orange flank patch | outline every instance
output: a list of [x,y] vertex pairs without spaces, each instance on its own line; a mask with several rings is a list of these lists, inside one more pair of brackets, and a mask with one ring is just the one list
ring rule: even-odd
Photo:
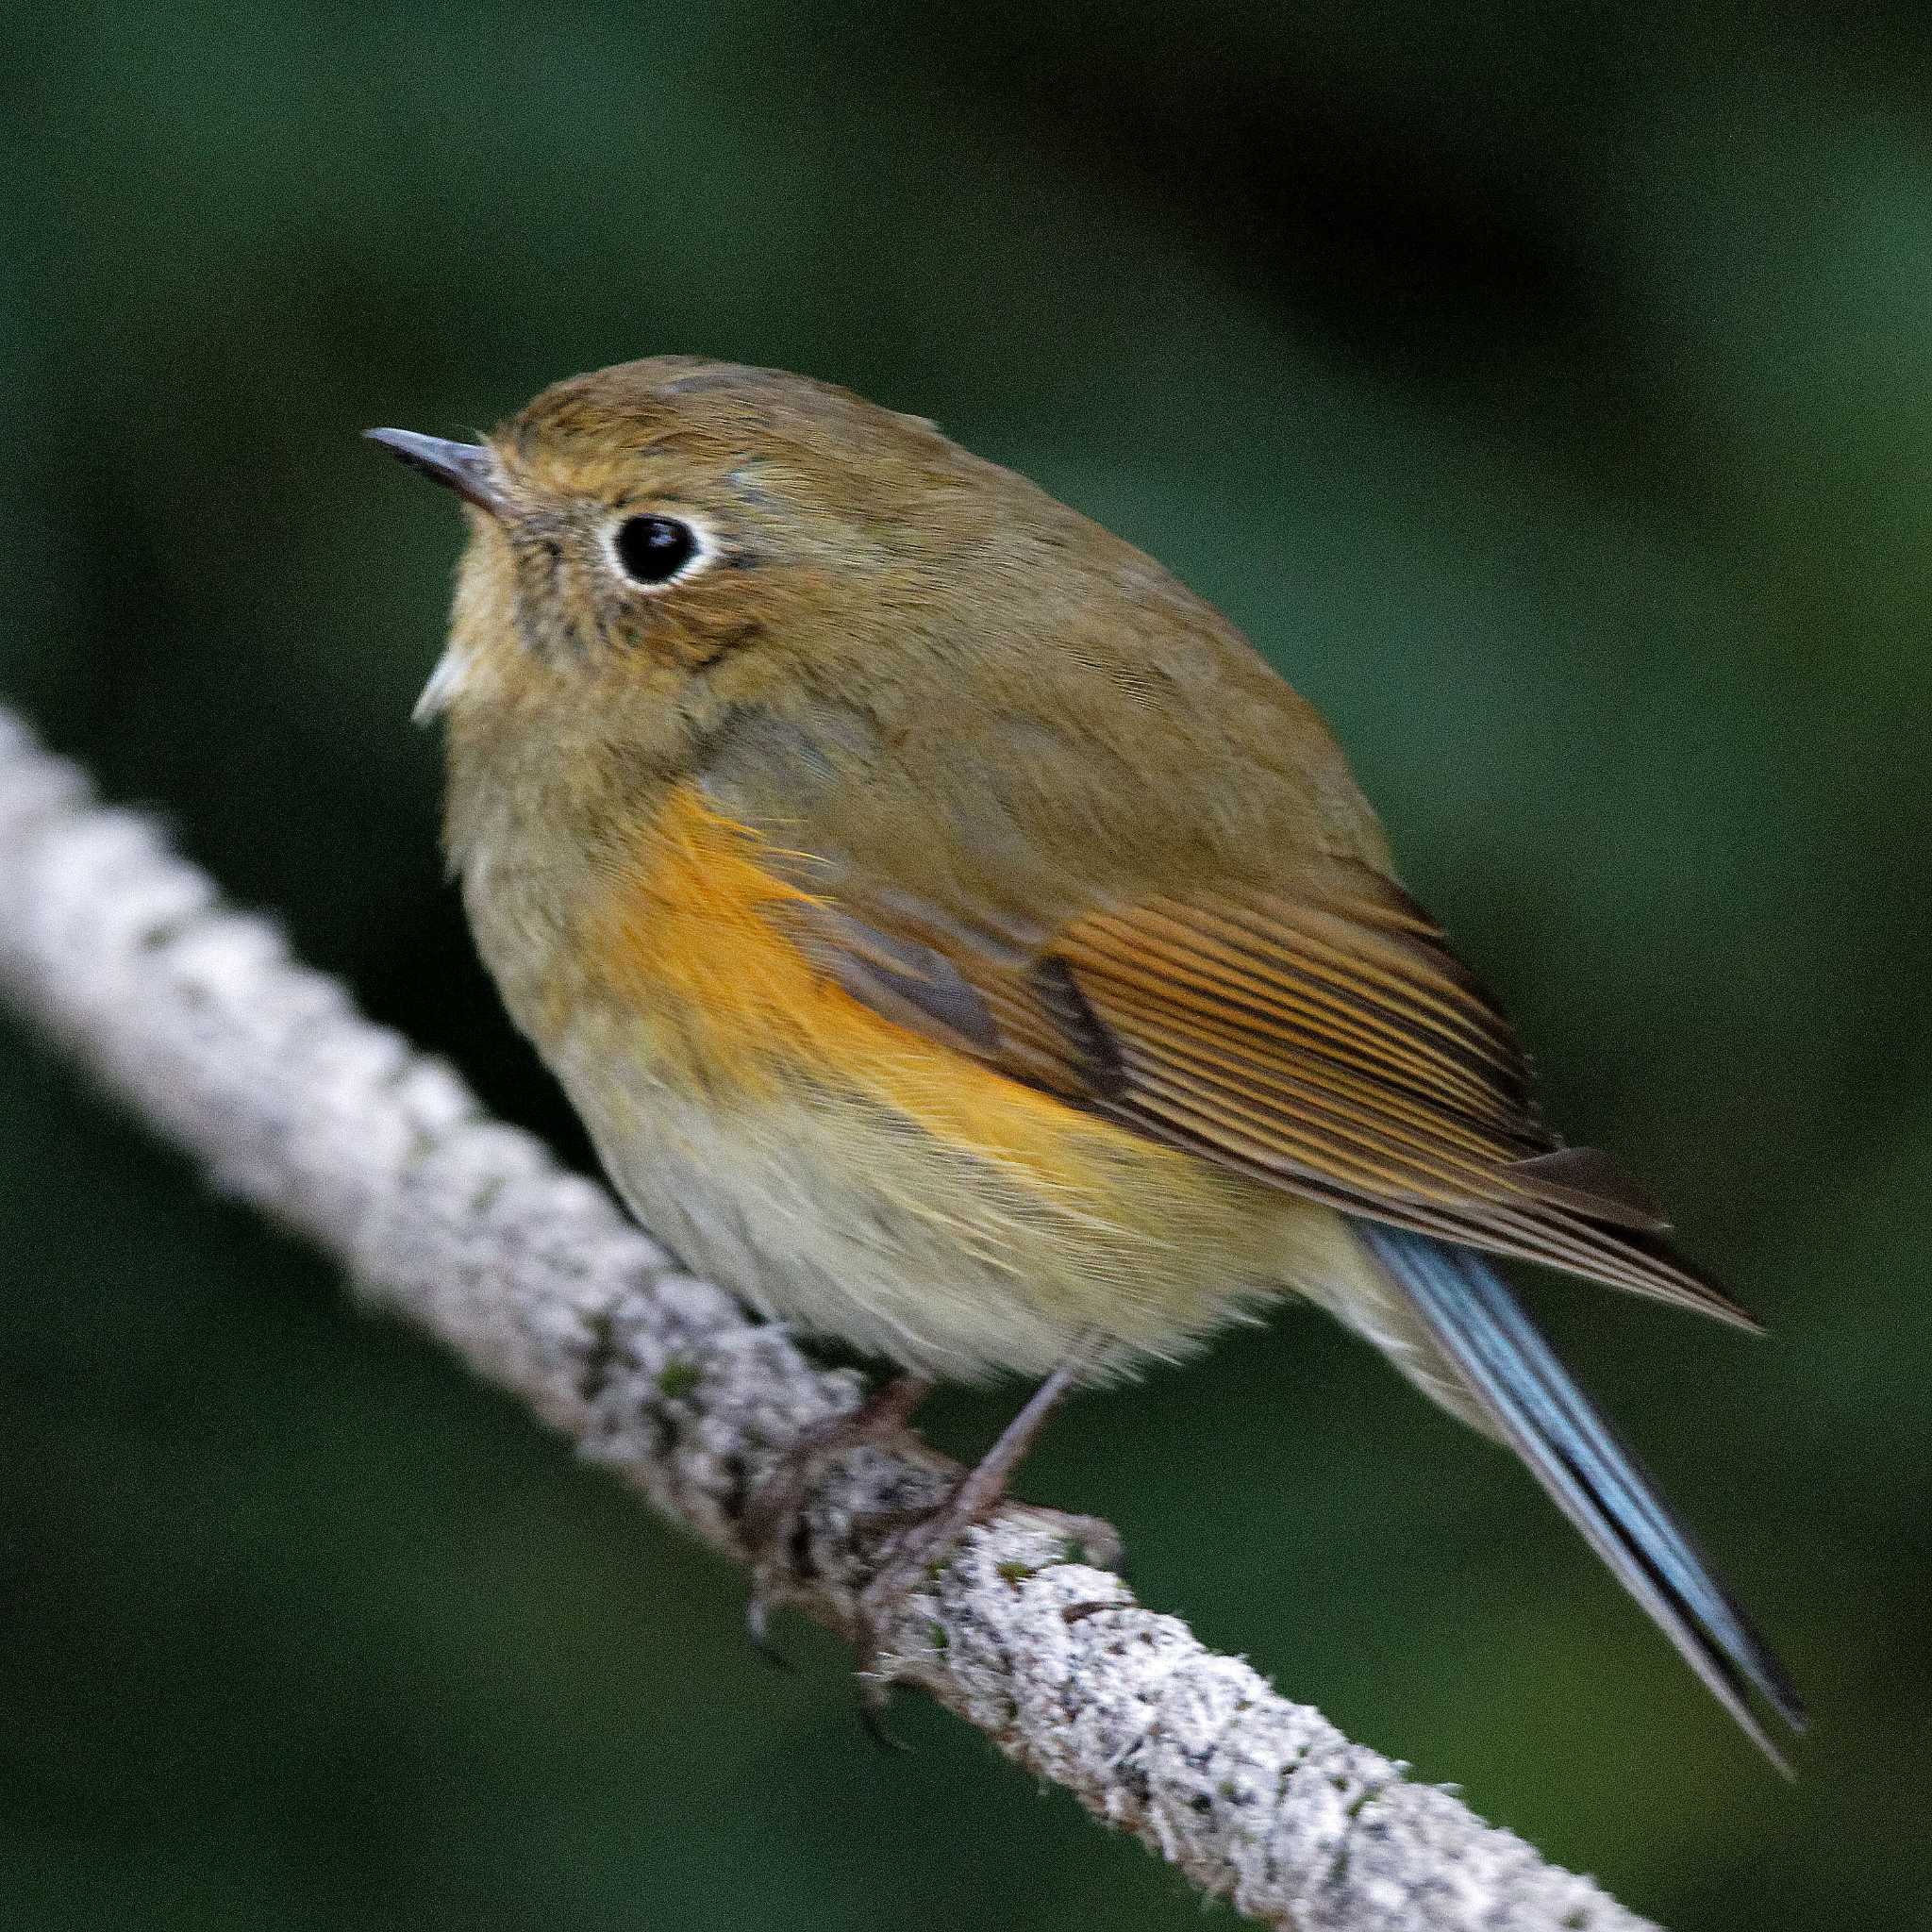
[[661,1076],[683,1080],[728,1104],[839,1086],[876,1100],[916,1122],[937,1140],[1006,1168],[1045,1193],[1096,1196],[1117,1184],[1122,1158],[1148,1167],[1188,1166],[1186,1158],[1094,1119],[874,1013],[819,970],[781,928],[785,905],[815,903],[812,893],[777,876],[759,861],[767,848],[759,835],[713,810],[693,790],[673,791],[635,869],[625,870],[586,930],[585,957],[605,961],[607,988],[641,1020]]

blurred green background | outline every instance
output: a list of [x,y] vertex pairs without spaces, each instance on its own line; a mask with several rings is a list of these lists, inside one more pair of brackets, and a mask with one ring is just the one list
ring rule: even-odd
[[[1124,532],[1227,609],[1334,722],[1428,902],[1538,1049],[1553,1118],[1664,1191],[1690,1244],[1773,1324],[1764,1344],[1593,1291],[1537,1281],[1536,1306],[1761,1613],[1818,1713],[1794,1789],[1771,1776],[1522,1474],[1320,1320],[1291,1312],[1134,1393],[1075,1404],[1024,1487],[1122,1525],[1144,1597],[1676,1927],[1907,1924],[1926,1911],[1932,1145],[1925,899],[1932,558],[1932,50],[1922,11],[1479,5],[920,8],[82,4],[10,28],[0,237],[0,692],[120,797],[151,803],[235,894],[284,916],[300,949],[578,1159],[583,1144],[475,966],[435,853],[437,748],[406,716],[437,651],[458,517],[356,438],[372,422],[461,436],[567,372],[673,348],[803,369],[924,414]],[[761,1668],[739,1636],[740,1584],[412,1337],[358,1317],[314,1257],[218,1201],[25,1032],[0,1031],[0,1923],[28,1928],[1177,1927],[1200,1923],[1179,1881],[927,1707],[901,1712],[914,1755],[882,1759],[860,1736],[840,1652],[796,1629],[797,1675]],[[949,1396],[936,1425],[959,1449],[986,1440],[1012,1395]]]

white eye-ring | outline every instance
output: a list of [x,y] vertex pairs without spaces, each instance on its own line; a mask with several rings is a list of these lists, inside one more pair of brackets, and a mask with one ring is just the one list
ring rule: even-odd
[[698,572],[713,558],[716,547],[708,533],[690,522],[658,512],[626,517],[608,529],[605,542],[614,569],[634,587],[655,591],[663,589]]

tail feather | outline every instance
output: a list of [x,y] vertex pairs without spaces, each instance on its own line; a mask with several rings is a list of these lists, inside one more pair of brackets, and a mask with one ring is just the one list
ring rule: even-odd
[[1752,1740],[1781,1772],[1790,1771],[1749,1702],[1754,1691],[1795,1732],[1805,1728],[1805,1709],[1784,1670],[1643,1470],[1575,1384],[1494,1270],[1473,1250],[1387,1224],[1358,1221],[1355,1231],[1413,1309],[1497,1431],[1520,1454],[1542,1486]]

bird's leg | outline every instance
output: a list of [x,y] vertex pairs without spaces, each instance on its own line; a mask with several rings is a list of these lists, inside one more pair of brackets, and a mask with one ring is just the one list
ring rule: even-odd
[[[890,1677],[882,1667],[887,1649],[881,1639],[908,1596],[929,1581],[934,1566],[1003,1499],[1010,1476],[1033,1445],[1049,1416],[1092,1361],[1090,1348],[1076,1348],[1053,1370],[1013,1418],[980,1461],[961,1478],[945,1499],[920,1519],[900,1539],[890,1561],[870,1580],[858,1597],[856,1646],[859,1655],[861,1699],[869,1725],[878,1734],[877,1715],[889,1698]],[[1093,1522],[1091,1541],[1101,1562],[1118,1548],[1118,1540],[1108,1525]]]
[[811,1482],[827,1463],[853,1447],[886,1440],[905,1427],[934,1385],[933,1378],[905,1373],[874,1388],[854,1410],[803,1433],[750,1500],[742,1520],[742,1534],[751,1555],[753,1584],[746,1608],[746,1629],[752,1644],[770,1661],[782,1667],[786,1660],[767,1637],[771,1611],[783,1595],[782,1579],[792,1567],[789,1555]]

